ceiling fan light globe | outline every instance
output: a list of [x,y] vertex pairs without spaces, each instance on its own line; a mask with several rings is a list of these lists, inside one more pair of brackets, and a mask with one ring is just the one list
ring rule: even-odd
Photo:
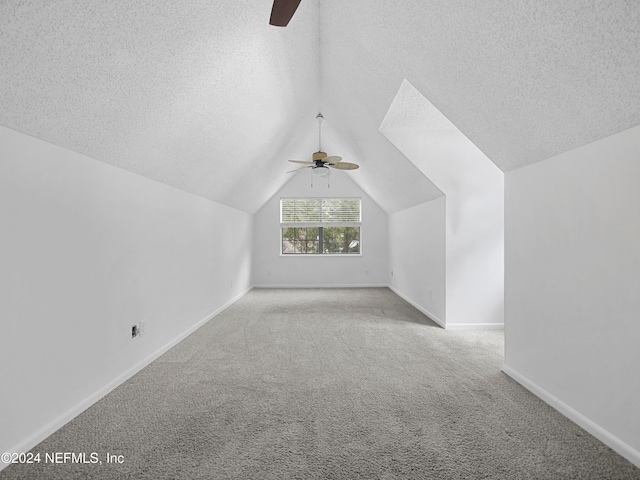
[[329,168],[327,167],[321,166],[323,167],[317,167],[313,169],[314,174],[319,175],[325,175],[329,172]]

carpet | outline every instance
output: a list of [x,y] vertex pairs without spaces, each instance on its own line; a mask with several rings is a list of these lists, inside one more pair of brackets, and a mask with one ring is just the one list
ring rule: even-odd
[[[640,479],[640,470],[502,373],[503,332],[494,330],[443,330],[388,289],[255,289],[34,448],[31,452],[85,452],[87,463],[12,465],[0,473],[2,479],[405,479]],[[100,463],[92,463],[94,453]]]

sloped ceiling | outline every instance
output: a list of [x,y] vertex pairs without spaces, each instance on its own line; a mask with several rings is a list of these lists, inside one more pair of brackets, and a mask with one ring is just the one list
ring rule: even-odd
[[308,157],[317,143],[314,117],[319,109],[318,15],[317,2],[306,0],[299,8],[294,19],[286,29],[268,26],[272,0],[123,0],[87,1],[38,0],[24,1],[11,0],[0,2],[0,124],[197,195],[253,213],[287,180],[285,158]]
[[287,181],[288,158],[307,158],[317,147],[316,112],[322,111],[326,119],[323,129],[323,150],[361,164],[361,169],[347,173],[389,213],[435,198],[442,193],[379,132],[379,126],[404,79],[408,80],[503,171],[515,169],[640,124],[640,2],[619,0],[562,2],[542,0],[528,2],[403,0],[372,2],[368,0],[303,0],[288,28],[268,26],[272,0],[108,0],[97,2],[50,0],[6,0],[0,3],[0,124],[212,200],[253,213]]
[[[412,0],[371,2],[367,0],[321,0],[320,5],[321,58],[321,82],[323,107],[327,115],[339,119],[341,128],[348,128],[352,137],[364,145],[374,145],[374,127],[379,126],[403,80],[408,80],[503,171],[516,169],[640,124],[640,2],[616,0],[602,2],[597,0],[505,2],[501,0],[459,1]],[[370,148],[367,155],[376,171],[384,167],[383,162]]]

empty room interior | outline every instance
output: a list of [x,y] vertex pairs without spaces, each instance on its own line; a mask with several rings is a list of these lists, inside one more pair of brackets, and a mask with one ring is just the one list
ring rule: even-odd
[[[1,478],[640,478],[640,3],[626,0],[560,2],[300,0],[237,0],[151,1],[7,0],[0,2],[0,453]],[[287,26],[269,24],[277,15],[290,15]]]

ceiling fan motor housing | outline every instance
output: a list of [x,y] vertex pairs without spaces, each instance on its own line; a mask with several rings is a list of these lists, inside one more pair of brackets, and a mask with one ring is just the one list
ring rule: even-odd
[[324,152],[318,151],[320,152],[315,152],[312,157],[314,162],[320,160],[321,160],[327,157],[327,154]]

